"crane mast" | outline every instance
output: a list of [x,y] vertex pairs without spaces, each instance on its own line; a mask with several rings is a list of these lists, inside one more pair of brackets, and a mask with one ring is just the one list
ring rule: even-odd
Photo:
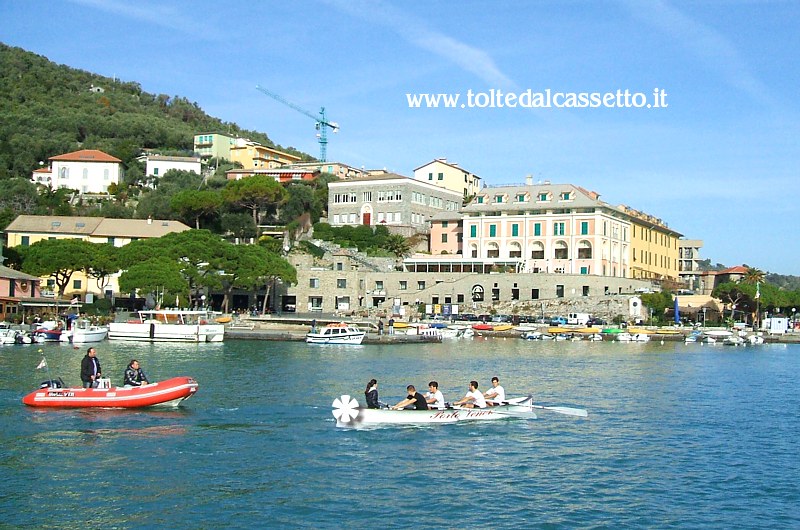
[[328,120],[326,114],[325,107],[321,107],[318,116],[309,111],[262,87],[257,84],[256,89],[268,96],[299,112],[304,115],[309,117],[315,121],[315,126],[318,132],[317,135],[320,146],[320,162],[327,162],[327,131],[329,127],[336,134],[339,129],[339,124]]

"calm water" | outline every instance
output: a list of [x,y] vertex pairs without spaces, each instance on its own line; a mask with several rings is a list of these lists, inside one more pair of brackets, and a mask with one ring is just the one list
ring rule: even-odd
[[[177,411],[41,410],[24,407],[19,399],[47,376],[34,368],[39,361],[38,346],[0,347],[0,527],[209,528],[277,527],[408,528],[524,527],[533,528],[800,528],[800,389],[800,346],[726,347],[676,344],[554,343],[491,339],[431,345],[336,347],[274,342],[231,341],[218,345],[129,345],[103,342],[97,350],[105,372],[118,381],[130,357],[138,357],[152,380],[191,374],[200,381],[200,392]],[[449,401],[463,396],[469,378],[488,386],[491,375],[499,375],[509,395],[534,394],[540,404],[586,407],[591,415],[586,421],[543,411],[535,421],[513,419],[484,423],[354,430],[335,427],[330,403],[342,393],[360,397],[369,378],[378,378],[382,401],[399,401],[408,382],[422,388],[435,378]],[[53,374],[76,384],[83,351],[57,345],[43,347]]]

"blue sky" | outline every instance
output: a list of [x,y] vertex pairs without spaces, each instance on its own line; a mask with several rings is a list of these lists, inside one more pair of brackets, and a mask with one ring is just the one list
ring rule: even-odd
[[[329,136],[328,158],[358,167],[383,168],[405,175],[434,158],[444,157],[481,176],[488,185],[522,183],[529,174],[536,180],[575,184],[597,192],[610,204],[625,204],[661,218],[687,238],[704,240],[703,257],[731,266],[743,263],[773,272],[800,275],[798,232],[800,149],[798,51],[800,47],[800,3],[791,1],[742,1],[676,2],[654,1],[426,2],[317,0],[308,2],[96,0],[0,2],[0,41],[41,54],[58,63],[140,83],[145,91],[187,97],[215,117],[268,133],[275,142],[318,155],[314,121],[256,91],[258,84],[313,112],[323,105],[342,130]],[[513,92],[615,92],[620,89],[651,94],[656,87],[665,91],[667,108],[409,108],[406,93],[422,93]]]

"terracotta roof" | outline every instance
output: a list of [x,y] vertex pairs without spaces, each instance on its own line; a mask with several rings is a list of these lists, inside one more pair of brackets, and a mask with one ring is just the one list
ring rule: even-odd
[[52,157],[48,160],[63,161],[90,162],[113,162],[120,163],[121,160],[108,154],[98,150],[81,150]]
[[744,266],[740,265],[738,266],[731,267],[718,272],[718,274],[746,274],[749,269]]
[[49,168],[41,168],[34,170],[33,173],[50,173],[53,171]]

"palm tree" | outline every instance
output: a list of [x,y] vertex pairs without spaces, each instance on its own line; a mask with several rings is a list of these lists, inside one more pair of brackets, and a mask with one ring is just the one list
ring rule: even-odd
[[765,282],[765,273],[759,269],[754,267],[748,267],[748,268],[742,280],[743,283],[750,284],[759,284]]

